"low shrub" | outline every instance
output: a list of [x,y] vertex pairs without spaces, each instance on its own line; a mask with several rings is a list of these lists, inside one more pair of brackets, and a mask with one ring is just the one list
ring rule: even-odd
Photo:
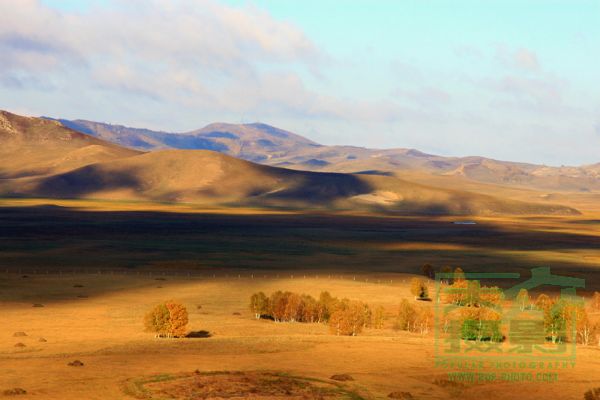
[[352,381],[354,380],[352,376],[348,374],[335,374],[331,376],[330,379],[338,381]]
[[4,396],[24,395],[28,393],[27,392],[25,389],[20,388],[15,388],[11,389],[5,390],[2,392]]

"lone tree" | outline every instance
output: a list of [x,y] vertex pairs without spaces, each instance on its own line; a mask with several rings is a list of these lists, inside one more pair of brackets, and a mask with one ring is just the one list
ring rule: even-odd
[[429,298],[428,293],[428,288],[426,283],[423,279],[415,277],[416,278],[412,278],[411,283],[411,292],[415,297],[417,299],[424,300]]
[[144,324],[147,332],[154,332],[156,337],[180,337],[185,336],[188,322],[188,313],[186,308],[181,304],[173,301],[169,301],[157,305],[149,312],[144,316]]

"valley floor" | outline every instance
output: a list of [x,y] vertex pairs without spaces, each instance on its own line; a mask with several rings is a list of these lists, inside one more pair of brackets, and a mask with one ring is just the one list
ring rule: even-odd
[[[184,372],[202,371],[271,371],[327,381],[333,374],[349,374],[355,379],[343,385],[368,399],[384,398],[393,391],[409,392],[417,399],[444,399],[448,398],[477,399],[514,399],[516,393],[526,399],[579,399],[587,389],[600,386],[600,378],[596,373],[600,367],[600,349],[596,347],[578,347],[575,367],[549,371],[558,373],[558,382],[509,382],[448,384],[448,370],[434,366],[434,337],[391,330],[389,320],[383,330],[368,329],[359,337],[339,337],[329,334],[326,326],[319,324],[282,323],[254,319],[247,307],[249,295],[258,290],[269,292],[280,289],[319,295],[319,290],[328,290],[334,295],[359,299],[384,306],[390,315],[396,313],[398,298],[411,298],[404,275],[398,275],[394,283],[370,283],[348,279],[320,277],[316,278],[166,278],[84,275],[66,276],[31,276],[5,275],[1,277],[2,287],[0,353],[0,390],[21,387],[28,391],[27,398],[54,399],[130,399],[124,389],[129,382],[155,375],[167,376]],[[185,304],[190,312],[190,330],[207,331],[209,337],[192,339],[155,339],[152,334],[143,332],[142,315],[155,304],[166,299],[175,299]],[[73,360],[84,362],[82,367],[67,366]],[[107,286],[115,289],[109,293],[98,289]],[[13,337],[14,332],[25,332],[27,336]],[[15,342],[23,342],[27,347],[15,348]],[[36,302],[45,307],[31,307]]]
[[[558,382],[449,383],[448,370],[435,366],[433,334],[421,335],[391,329],[401,298],[412,299],[408,279],[419,274],[422,264],[462,266],[467,272],[520,272],[524,278],[531,267],[550,266],[554,273],[586,278],[585,297],[600,289],[600,215],[593,213],[567,217],[526,216],[506,218],[475,218],[476,225],[453,224],[457,217],[389,217],[381,215],[316,214],[242,209],[229,211],[197,209],[193,206],[45,200],[5,200],[0,210],[0,392],[21,387],[28,392],[23,398],[54,399],[129,399],[128,386],[142,379],[168,380],[180,373],[219,371],[270,371],[329,382],[333,374],[350,374],[355,380],[339,384],[367,399],[386,398],[390,392],[410,392],[415,399],[512,399],[517,398],[538,399],[582,399],[585,391],[600,386],[600,347],[577,346],[576,366],[558,370]],[[269,293],[282,289],[319,296],[320,291],[383,306],[389,318],[384,329],[367,329],[358,337],[336,337],[322,324],[279,323],[254,319],[248,308],[249,295],[260,290]],[[158,339],[143,331],[143,316],[154,304],[171,299],[184,303],[190,313],[190,330],[203,331],[202,338]],[[81,368],[66,365],[76,359],[84,363]]]

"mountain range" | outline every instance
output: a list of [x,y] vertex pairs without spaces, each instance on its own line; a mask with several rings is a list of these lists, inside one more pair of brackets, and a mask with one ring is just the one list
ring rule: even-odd
[[[359,154],[376,151],[349,147],[322,146],[300,136],[262,124],[236,125],[214,124],[188,135],[159,134],[137,131],[140,136],[130,135],[126,129],[97,124],[93,135],[72,129],[73,125],[43,118],[27,117],[0,111],[0,197],[76,198],[171,202],[182,202],[224,207],[246,206],[303,210],[358,210],[400,214],[480,215],[511,214],[578,214],[574,208],[543,201],[525,201],[473,191],[428,184],[400,178],[391,173],[363,171],[359,173],[327,172],[282,168],[283,159],[297,160],[292,165],[297,168],[303,163],[317,168],[317,163],[301,160],[300,154],[320,154],[319,160],[326,158],[333,160],[345,153]],[[188,139],[212,145],[211,150],[169,148],[168,143],[180,145]],[[151,151],[143,151],[131,143],[149,143],[150,137],[155,140]],[[133,149],[105,140],[108,136],[116,142],[128,140]],[[405,151],[407,159],[420,159],[419,153]],[[352,159],[349,154],[343,157],[348,161],[365,161],[366,155]],[[243,157],[279,165],[265,165],[241,159]],[[327,148],[333,153],[326,157]]]
[[462,177],[472,181],[543,190],[586,192],[600,190],[600,164],[571,167],[555,167],[525,163],[501,161],[483,157],[447,157],[423,153],[414,149],[374,149],[352,146],[330,146],[322,145],[296,134],[261,123],[243,124],[214,123],[200,129],[183,133],[169,133],[82,120],[61,120],[63,125],[80,132],[133,149],[148,151],[163,149],[200,149],[217,151],[234,157],[267,165],[301,170],[402,176],[408,172],[422,172],[439,176]]

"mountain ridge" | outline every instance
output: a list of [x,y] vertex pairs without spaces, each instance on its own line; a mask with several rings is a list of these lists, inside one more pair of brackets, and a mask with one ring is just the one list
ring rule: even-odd
[[[397,214],[460,215],[533,214],[578,214],[577,210],[570,207],[543,202],[527,202],[449,188],[439,188],[389,176],[294,170],[255,163],[210,150],[186,150],[172,149],[144,152],[128,149],[72,130],[57,122],[3,113],[0,131],[0,144],[3,149],[10,148],[14,157],[0,166],[0,170],[4,175],[0,182],[0,196],[133,200],[203,204],[212,206],[278,208],[301,210],[358,210]],[[20,168],[42,158],[48,168],[21,173]],[[289,133],[277,130],[274,135],[289,139]],[[212,127],[202,133],[220,132]],[[264,126],[254,126],[250,129],[264,129]],[[302,142],[311,147],[311,141]]]
[[[183,133],[172,133],[80,120],[75,121],[59,120],[71,127],[105,140],[147,151],[171,148],[213,150],[239,158],[268,165],[302,170],[353,173],[364,171],[380,171],[387,174],[397,174],[403,171],[422,171],[441,176],[462,176],[473,181],[520,187],[530,187],[542,190],[575,191],[600,191],[600,163],[588,165],[555,167],[524,162],[504,161],[480,156],[448,157],[430,154],[411,148],[379,149],[342,145],[322,145],[300,135],[262,123],[243,124],[213,123],[199,129]],[[143,143],[142,147],[132,145],[136,143]],[[272,132],[281,133],[274,136]]]

